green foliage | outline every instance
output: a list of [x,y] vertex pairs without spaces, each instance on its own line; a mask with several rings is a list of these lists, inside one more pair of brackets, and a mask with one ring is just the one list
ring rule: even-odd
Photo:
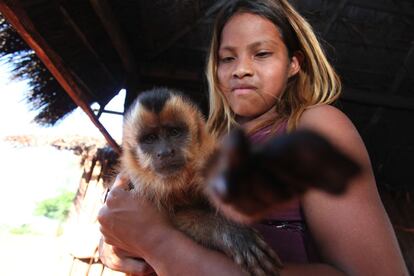
[[30,226],[31,225],[25,224],[23,224],[18,227],[17,227],[10,229],[10,232],[11,234],[20,235],[32,234],[33,232],[33,231]]
[[55,197],[44,200],[39,203],[38,204],[35,210],[35,215],[45,216],[45,217],[61,221],[64,221],[67,217],[70,208],[72,204],[73,199],[75,195],[73,192],[63,191],[61,194]]

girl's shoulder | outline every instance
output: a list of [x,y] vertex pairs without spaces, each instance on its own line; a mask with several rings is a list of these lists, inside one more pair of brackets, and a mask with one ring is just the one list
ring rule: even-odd
[[307,108],[299,120],[297,129],[308,129],[316,132],[322,135],[329,140],[336,146],[346,153],[360,161],[364,164],[369,164],[369,159],[364,144],[356,128],[348,117],[336,107],[328,105],[321,105]]
[[348,117],[341,111],[337,108],[330,105],[324,104],[322,105],[312,106],[306,109],[303,113],[299,121],[299,127],[309,127],[313,125],[317,125],[324,124],[329,122],[331,126],[337,124],[345,125],[352,124]]
[[333,106],[329,105],[320,105],[311,107],[305,110],[299,120],[298,124],[297,129],[308,129],[313,130],[335,140],[338,139],[342,140],[344,139],[346,140],[350,138],[356,139],[360,138],[358,132],[353,124],[349,118],[341,111],[337,108]]

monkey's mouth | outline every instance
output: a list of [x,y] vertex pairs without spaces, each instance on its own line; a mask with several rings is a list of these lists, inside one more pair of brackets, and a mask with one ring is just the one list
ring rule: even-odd
[[183,162],[171,162],[173,163],[164,164],[156,167],[155,169],[157,173],[162,175],[165,176],[171,176],[175,174],[179,173],[184,166],[185,163]]

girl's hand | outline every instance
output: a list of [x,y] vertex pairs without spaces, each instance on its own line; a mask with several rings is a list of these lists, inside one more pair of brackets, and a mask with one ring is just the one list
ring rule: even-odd
[[144,258],[156,249],[162,239],[168,236],[168,230],[173,227],[170,223],[167,217],[148,201],[139,197],[129,189],[128,184],[129,180],[124,177],[118,177],[107,196],[106,202],[99,212],[98,216],[98,220],[100,224],[100,230],[103,235],[103,239],[102,248],[100,248],[102,261],[110,267],[110,264],[119,265],[118,271],[125,266],[140,270],[143,265],[133,258],[143,257]]
[[100,259],[104,265],[108,267],[113,270],[119,271],[137,276],[151,275],[155,275],[155,273],[151,266],[148,265],[143,259],[139,259],[131,257],[127,252],[106,243],[101,239],[99,246],[99,253]]

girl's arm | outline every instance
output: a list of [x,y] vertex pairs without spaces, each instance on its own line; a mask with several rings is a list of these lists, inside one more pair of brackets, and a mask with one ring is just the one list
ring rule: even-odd
[[337,109],[331,106],[325,105],[311,108],[304,112],[299,124],[299,128],[307,128],[315,131],[323,135],[345,153],[352,157],[363,166],[363,173],[357,178],[353,180],[345,194],[340,196],[335,196],[316,190],[310,190],[303,197],[302,202],[307,222],[314,238],[324,259],[327,263],[349,275],[409,275],[404,263],[395,234],[380,199],[366,149],[356,129],[347,117]]

